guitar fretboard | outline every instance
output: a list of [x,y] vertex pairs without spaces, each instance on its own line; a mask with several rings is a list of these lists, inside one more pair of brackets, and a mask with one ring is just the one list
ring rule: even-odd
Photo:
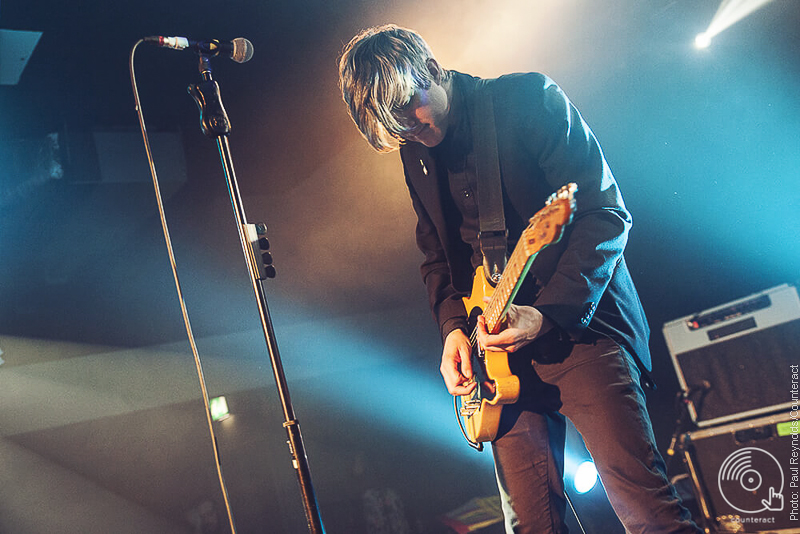
[[494,291],[491,299],[484,312],[487,328],[490,333],[496,333],[510,301],[520,280],[529,268],[528,262],[538,251],[539,247],[529,253],[529,247],[522,245],[523,241],[530,244],[532,250],[535,242],[534,227],[538,223],[538,219],[524,230],[520,239],[520,243],[514,250],[504,270],[500,281]]

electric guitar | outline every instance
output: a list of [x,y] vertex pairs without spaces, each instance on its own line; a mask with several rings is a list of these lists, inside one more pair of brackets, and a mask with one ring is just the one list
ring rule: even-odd
[[[560,240],[565,226],[571,222],[575,207],[574,195],[578,185],[571,183],[562,187],[547,200],[546,206],[536,213],[529,221],[509,259],[499,282],[494,288],[484,272],[483,266],[479,266],[476,271],[470,296],[462,299],[471,320],[483,313],[488,333],[495,334],[501,331],[506,314],[524,278],[538,253],[547,246]],[[469,394],[454,397],[457,420],[462,432],[470,445],[479,450],[483,449],[482,442],[494,440],[498,429],[502,405],[517,402],[520,392],[520,380],[510,370],[507,352],[485,351],[477,344],[477,330],[473,329],[471,338],[474,379],[478,386]],[[490,297],[489,303],[484,301],[484,297]]]

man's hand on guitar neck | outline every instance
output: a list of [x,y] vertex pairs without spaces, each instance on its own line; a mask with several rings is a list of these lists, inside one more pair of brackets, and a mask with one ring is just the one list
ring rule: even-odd
[[445,339],[441,362],[440,370],[448,390],[453,395],[467,395],[476,387],[476,383],[472,381],[473,375],[471,357],[472,348],[468,337],[460,328],[450,332]]
[[489,334],[486,327],[485,319],[482,315],[478,317],[477,330],[478,343],[486,350],[495,350],[507,352],[514,352],[526,345],[553,328],[554,324],[534,307],[528,306],[519,306],[511,304],[504,322],[505,327],[498,334]]

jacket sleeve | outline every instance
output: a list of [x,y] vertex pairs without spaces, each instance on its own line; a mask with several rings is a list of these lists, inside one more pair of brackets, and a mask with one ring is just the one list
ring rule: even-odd
[[420,267],[422,279],[426,287],[433,317],[439,327],[441,337],[443,341],[452,330],[461,329],[467,333],[467,321],[465,307],[462,300],[466,293],[459,291],[454,287],[446,255],[436,228],[413,186],[406,170],[404,157],[404,171],[413,207],[417,215],[416,236],[417,245],[424,255],[424,260]]
[[[524,85],[511,93],[513,98],[523,100],[512,103],[510,109],[522,109],[515,120],[521,129],[522,139],[534,163],[552,191],[569,182],[577,183],[576,210],[572,224],[566,229],[562,244],[550,250],[545,249],[534,262],[533,271],[543,286],[533,305],[576,340],[580,339],[588,326],[623,254],[632,221],[596,138],[576,108],[556,84],[544,75],[519,76]],[[555,251],[561,252],[559,256],[552,256]]]

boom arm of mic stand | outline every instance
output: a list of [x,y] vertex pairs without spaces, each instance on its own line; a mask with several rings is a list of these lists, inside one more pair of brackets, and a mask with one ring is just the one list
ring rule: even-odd
[[258,260],[252,253],[246,218],[235,174],[227,135],[230,131],[230,123],[221,101],[218,83],[212,79],[209,57],[200,55],[200,72],[203,79],[203,83],[190,85],[188,89],[200,109],[202,131],[207,136],[216,140],[220,155],[234,213],[237,220],[240,240],[258,307],[265,339],[284,416],[283,426],[286,430],[293,466],[297,475],[309,530],[313,534],[323,534],[323,529],[313,488],[308,461],[304,447],[299,423],[295,417],[270,315],[263,285],[263,271],[257,264]]

